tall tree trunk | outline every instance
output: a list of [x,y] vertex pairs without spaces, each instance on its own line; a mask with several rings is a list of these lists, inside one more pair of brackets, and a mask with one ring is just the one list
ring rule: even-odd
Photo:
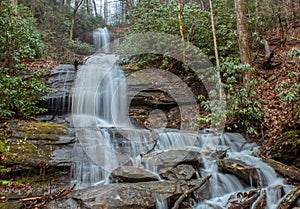
[[[14,73],[13,66],[14,68],[14,62],[15,44],[15,40],[13,36],[9,36],[7,42],[8,50],[7,48],[8,57],[6,61],[5,60],[5,64],[7,64],[11,72]],[[10,0],[10,4],[14,11],[12,15],[10,15],[9,19],[12,26],[12,33],[16,32],[15,31],[15,23],[17,11],[18,1],[16,0]]]
[[216,66],[219,67],[220,65],[218,52],[218,48],[216,36],[215,25],[214,15],[214,11],[212,3],[212,0],[209,0],[210,8],[211,18],[212,34],[213,36],[214,50],[216,62]]
[[[248,35],[248,31],[247,24],[244,11],[245,9],[244,4],[244,0],[235,0],[235,9],[237,20],[237,30],[239,37],[239,46],[241,63],[244,64],[251,64],[251,58],[249,44]],[[244,72],[243,75],[243,80],[245,84],[249,78],[250,77],[249,72]]]
[[126,2],[127,8],[129,12],[132,11],[133,7],[133,3],[132,0],[126,0]]
[[89,0],[84,1],[86,2],[86,6],[87,14],[90,15],[91,14],[90,7]]
[[185,63],[185,59],[186,55],[185,57],[184,41],[184,37],[183,22],[183,18],[182,14],[183,10],[181,0],[178,0],[178,15],[179,25],[180,33],[182,44],[182,59],[183,63]]
[[33,16],[34,16],[35,12],[35,8],[36,0],[31,0],[31,4],[30,9]]
[[104,9],[103,10],[104,20],[105,24],[107,24],[108,18],[108,4],[107,0],[104,0],[104,6],[103,4]]
[[60,0],[60,5],[61,9],[65,4],[65,1],[64,0]]
[[91,0],[93,1],[93,5],[94,11],[96,18],[98,15],[97,10],[97,6],[95,0]]
[[103,17],[103,2],[102,1],[104,0],[100,0],[99,13],[100,16]]
[[84,0],[79,1],[81,2],[76,1],[75,3],[75,7],[72,15],[71,23],[70,32],[69,39],[72,40],[73,38],[73,34],[74,26],[75,22],[76,14],[79,8],[82,4]]
[[[214,46],[214,50],[216,62],[216,67],[219,68],[220,66],[220,64],[218,52],[218,48],[216,34],[215,26],[214,11],[212,1],[213,0],[209,0],[210,9],[211,17],[211,23],[213,39]],[[219,89],[219,99],[222,101],[223,96],[222,89]],[[219,70],[217,72],[218,79],[221,83],[221,76]],[[221,86],[220,82],[219,85]]]

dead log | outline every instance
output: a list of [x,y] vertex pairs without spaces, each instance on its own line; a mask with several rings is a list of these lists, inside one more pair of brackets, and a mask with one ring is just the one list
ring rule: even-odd
[[211,174],[207,176],[202,179],[201,180],[198,184],[194,185],[191,189],[184,191],[184,192],[177,200],[174,204],[175,205],[171,208],[173,209],[179,209],[180,206],[184,199],[188,197],[187,196],[199,188],[209,180],[212,176]]
[[297,168],[293,166],[288,166],[280,162],[276,161],[272,159],[263,158],[263,160],[272,166],[275,170],[281,174],[289,177],[294,180],[300,181],[300,169]]
[[283,198],[279,204],[278,203],[277,209],[288,209],[292,208],[292,207],[300,197],[300,186],[296,187],[292,190]]

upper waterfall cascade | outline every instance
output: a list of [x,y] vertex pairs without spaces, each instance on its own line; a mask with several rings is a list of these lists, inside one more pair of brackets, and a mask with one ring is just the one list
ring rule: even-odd
[[110,44],[109,46],[110,40],[110,34],[107,28],[105,27],[103,28],[99,28],[94,30],[93,33],[93,38],[95,49],[97,50],[101,49],[103,53],[109,53],[110,51]]

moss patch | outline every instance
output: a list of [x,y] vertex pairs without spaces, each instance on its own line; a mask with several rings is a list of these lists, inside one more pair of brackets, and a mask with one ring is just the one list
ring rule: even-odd
[[40,122],[32,121],[34,122],[27,122],[19,125],[19,127],[15,130],[19,131],[24,132],[25,136],[29,139],[33,139],[38,140],[38,139],[43,140],[53,140],[51,141],[59,140],[59,136],[65,134],[66,132],[66,127],[62,125],[54,124],[50,123]]

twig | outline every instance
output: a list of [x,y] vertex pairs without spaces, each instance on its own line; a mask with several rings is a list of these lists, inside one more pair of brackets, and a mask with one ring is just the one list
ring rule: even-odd
[[43,196],[34,197],[30,197],[21,199],[22,202],[32,202],[31,205],[32,206],[40,203],[44,204],[49,201],[55,199],[66,196],[67,195],[75,188],[76,184],[74,184],[71,188],[67,189],[68,190],[64,189],[60,190],[54,194],[42,195]]
[[211,174],[207,176],[206,177],[201,179],[201,181],[190,189],[185,191],[184,192],[177,200],[174,205],[172,209],[179,209],[180,206],[183,201],[188,195],[196,190],[202,186],[207,181],[213,176]]

